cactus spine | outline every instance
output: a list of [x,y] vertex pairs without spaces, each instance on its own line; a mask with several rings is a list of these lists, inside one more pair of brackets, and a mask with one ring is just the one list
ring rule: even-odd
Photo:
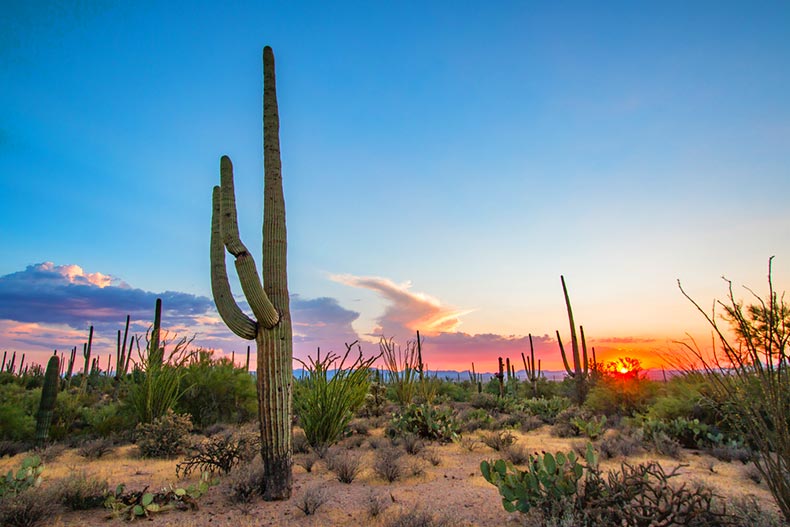
[[556,331],[558,341],[564,366],[568,375],[576,382],[576,403],[580,405],[584,403],[588,388],[588,382],[590,377],[588,357],[583,327],[580,326],[581,342],[581,355],[574,321],[572,309],[566,285],[562,275],[561,279],[571,332],[571,338],[573,369],[569,364],[559,331]]
[[36,441],[39,445],[46,441],[48,436],[58,390],[59,372],[59,360],[56,353],[49,360],[46,369],[39,408],[36,417]]
[[[279,139],[279,120],[275,83],[274,54],[268,45],[263,51],[264,87],[263,107],[264,151],[264,187],[262,285],[252,256],[239,237],[231,160],[226,156],[222,156],[220,165],[221,185],[214,187],[212,197],[211,256],[211,279],[213,296],[219,314],[231,330],[241,338],[257,341],[257,377],[262,456],[264,465],[263,496],[265,500],[289,499],[292,486],[292,334],[287,283],[285,206],[282,185]],[[234,258],[243,292],[256,319],[251,319],[237,305],[232,295],[225,265],[225,248]]]
[[529,333],[530,353],[530,361],[527,361],[523,352],[521,354],[525,369],[527,379],[532,386],[533,393],[533,397],[537,397],[538,393],[537,382],[541,375],[541,362],[539,358],[536,368],[532,335]]

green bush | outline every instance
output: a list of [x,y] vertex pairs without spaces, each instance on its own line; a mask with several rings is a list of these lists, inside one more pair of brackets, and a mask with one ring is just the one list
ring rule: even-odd
[[548,424],[553,424],[560,413],[571,406],[571,401],[568,397],[555,396],[548,399],[538,399],[534,398],[525,400],[520,403],[521,409],[530,414],[538,417]]
[[189,415],[179,415],[168,409],[163,416],[156,418],[150,423],[141,423],[136,426],[136,442],[142,456],[156,458],[169,458],[183,453],[189,445],[189,434],[192,428],[191,420]]
[[177,412],[190,414],[195,427],[203,429],[216,423],[239,423],[248,421],[257,415],[257,400],[255,380],[246,370],[237,367],[227,358],[214,359],[211,351],[201,350],[185,368],[180,387],[181,395],[175,406]]
[[428,405],[421,405],[411,404],[395,415],[388,430],[390,436],[400,435],[410,433],[422,438],[444,442],[452,440],[457,437],[459,430],[459,424],[449,409],[442,409]]

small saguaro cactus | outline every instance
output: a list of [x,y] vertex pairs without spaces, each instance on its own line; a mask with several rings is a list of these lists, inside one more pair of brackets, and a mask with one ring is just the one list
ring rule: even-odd
[[88,342],[83,344],[83,355],[85,360],[84,365],[83,372],[84,376],[88,376],[91,371],[90,367],[91,365],[90,359],[91,357],[92,342],[94,327],[90,325],[89,332],[89,337]]
[[505,393],[505,388],[504,381],[505,377],[504,370],[504,363],[502,357],[498,357],[498,373],[494,376],[498,379],[499,387],[499,397],[504,397]]
[[[279,139],[279,120],[275,83],[274,54],[268,45],[263,52],[264,85],[263,108],[264,152],[264,187],[262,283],[252,256],[240,239],[238,228],[232,165],[229,157],[223,156],[220,163],[221,186],[214,186],[212,198],[211,251],[211,280],[213,297],[221,318],[234,333],[244,339],[257,341],[257,377],[262,456],[264,468],[262,486],[264,500],[288,499],[291,495],[293,454],[292,449],[292,333],[287,282],[285,205],[283,195]],[[250,318],[239,308],[231,292],[225,262],[225,248],[234,258],[242,289],[255,318]]]
[[537,397],[538,393],[537,382],[541,375],[541,363],[540,358],[537,362],[537,367],[536,369],[534,350],[532,335],[529,333],[530,353],[530,361],[527,361],[523,352],[521,354],[525,369],[527,381],[529,381],[532,387],[533,393],[533,397]]
[[[587,351],[583,327],[580,326],[581,342],[581,354],[579,347],[572,309],[566,285],[562,274],[561,279],[570,327],[572,352],[573,369],[569,364],[559,331],[556,331],[558,341],[564,366],[568,375],[576,382],[576,403],[580,405],[584,403],[588,388],[588,382],[590,378],[590,374]],[[596,361],[593,349],[594,372]]]
[[35,437],[36,441],[39,445],[43,443],[47,440],[58,391],[59,372],[60,368],[57,354],[53,354],[48,361],[44,379],[39,407],[36,417],[36,433]]

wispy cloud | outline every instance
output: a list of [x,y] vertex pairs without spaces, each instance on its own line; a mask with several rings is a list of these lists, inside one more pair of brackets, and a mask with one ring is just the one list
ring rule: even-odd
[[423,335],[437,335],[441,333],[456,331],[461,322],[460,317],[470,312],[469,310],[460,310],[443,304],[437,299],[424,293],[410,291],[412,286],[410,282],[398,284],[386,278],[357,276],[346,274],[330,275],[331,280],[353,287],[371,290],[380,295],[387,303],[384,314],[377,319],[378,327],[373,330],[372,335],[390,335],[403,336],[419,329]]

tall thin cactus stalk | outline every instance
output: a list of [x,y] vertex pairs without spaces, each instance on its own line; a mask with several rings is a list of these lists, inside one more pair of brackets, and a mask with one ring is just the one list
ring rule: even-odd
[[[263,51],[264,87],[263,107],[264,149],[264,187],[262,284],[254,259],[239,237],[231,158],[223,156],[220,163],[221,186],[214,186],[212,198],[211,253],[211,278],[213,297],[219,313],[225,323],[239,337],[257,342],[257,376],[262,457],[264,466],[263,495],[265,500],[289,499],[292,487],[292,333],[287,282],[285,205],[283,195],[279,139],[279,120],[275,83],[274,54],[268,45]],[[243,292],[255,318],[248,317],[239,307],[232,296],[225,264],[225,249],[233,256]]]
[[115,380],[117,381],[126,376],[131,355],[134,339],[134,335],[132,337],[127,350],[127,344],[130,321],[130,315],[127,315],[126,319],[125,328],[123,334],[123,340],[121,340],[121,331],[118,329],[117,336],[116,363]]
[[89,333],[89,337],[88,342],[83,344],[83,355],[85,360],[84,365],[83,372],[84,376],[88,376],[91,371],[90,368],[91,364],[90,362],[92,343],[94,328],[93,326],[90,326]]
[[569,321],[571,337],[573,368],[569,364],[559,331],[556,331],[557,338],[559,345],[564,366],[569,377],[574,380],[576,387],[576,403],[580,405],[584,403],[587,394],[590,375],[587,351],[583,327],[580,326],[581,342],[581,354],[570,300],[564,278],[562,275],[561,280]]
[[533,342],[531,333],[529,334],[530,352],[530,360],[527,361],[523,352],[521,354],[525,369],[527,381],[529,381],[532,387],[533,397],[538,397],[538,391],[537,382],[541,375],[541,363],[540,358],[537,362],[537,369],[536,367]]

